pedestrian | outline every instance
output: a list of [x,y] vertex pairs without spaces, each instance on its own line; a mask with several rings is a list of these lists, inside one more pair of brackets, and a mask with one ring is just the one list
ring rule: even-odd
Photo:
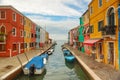
[[32,76],[34,75],[35,71],[35,66],[36,65],[32,64],[29,69],[29,75]]

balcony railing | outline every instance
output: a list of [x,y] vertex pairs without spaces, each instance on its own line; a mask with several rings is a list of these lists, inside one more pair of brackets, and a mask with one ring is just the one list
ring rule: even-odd
[[6,42],[6,35],[4,33],[0,33],[0,42]]
[[110,26],[105,26],[101,29],[102,33],[103,36],[110,35],[115,35],[116,33],[116,26],[114,24],[113,26],[109,25]]

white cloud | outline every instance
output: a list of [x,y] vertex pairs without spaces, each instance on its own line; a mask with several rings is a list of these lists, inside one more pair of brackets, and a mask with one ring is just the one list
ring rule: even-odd
[[[67,16],[72,17],[70,16],[74,17],[78,16],[78,18],[84,13],[85,9],[87,9],[87,4],[92,0],[0,0],[0,5],[11,5],[21,12],[34,13],[46,15],[50,15],[57,16],[55,15],[62,16]],[[54,33],[50,33],[50,35],[53,39],[60,40],[62,39],[67,40],[68,35],[67,37],[68,32],[70,29],[79,25],[79,19],[75,19],[71,18],[63,20],[57,21],[52,20],[49,18],[47,18],[43,16],[38,16],[40,17],[33,15],[35,16],[28,16],[30,19],[44,28],[45,28],[46,25],[46,31],[50,26],[50,28],[55,27],[61,29],[59,28],[63,28],[63,30],[66,30],[62,32],[65,32],[66,31],[66,34],[61,32],[61,34],[57,33],[53,34]],[[71,4],[76,6],[80,8],[81,10],[79,11],[70,7],[65,5],[65,3]],[[50,32],[52,31],[47,31]]]
[[62,3],[66,1],[64,0],[11,0],[13,1],[9,0],[3,0],[3,3],[2,4],[12,5],[13,6],[20,11],[25,12],[32,12],[32,14],[34,10],[34,13],[48,14],[51,15],[63,15],[70,16],[73,15],[71,16],[76,15],[80,15],[80,13],[75,10],[65,6],[65,5]]

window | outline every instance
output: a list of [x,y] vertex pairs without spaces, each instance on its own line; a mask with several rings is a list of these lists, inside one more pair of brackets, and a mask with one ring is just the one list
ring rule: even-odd
[[22,29],[20,33],[21,37],[23,37],[23,31]]
[[102,0],[99,0],[99,7],[103,6],[102,5]]
[[90,14],[94,13],[93,12],[93,7],[91,5],[90,10]]
[[23,26],[23,17],[20,18],[20,22]]
[[24,49],[24,43],[21,43],[21,47],[20,45],[21,49]]
[[17,48],[16,44],[13,44],[13,48],[12,46],[13,50],[17,50]]
[[90,33],[93,33],[94,31],[93,25],[92,27],[91,25],[89,29]]
[[27,43],[24,43],[24,48],[27,48]]
[[5,19],[6,18],[6,14],[5,11],[0,11],[0,19]]
[[99,21],[98,24],[98,31],[101,31],[101,29],[103,26],[103,21]]
[[31,37],[32,38],[34,38],[34,34],[32,32]]
[[16,21],[16,13],[13,13],[13,21]]
[[108,22],[107,20],[108,24],[109,25],[113,25],[111,26],[115,25],[115,20],[114,13],[114,9],[112,8],[111,8],[108,10],[107,17]]
[[0,44],[0,53],[2,51],[6,51],[6,45],[4,44]]
[[0,33],[5,33],[5,27],[3,25],[0,29]]
[[26,25],[26,20],[24,18],[24,25]]
[[26,32],[24,30],[24,37],[26,37]]
[[16,28],[13,28],[12,31],[12,35],[16,36]]

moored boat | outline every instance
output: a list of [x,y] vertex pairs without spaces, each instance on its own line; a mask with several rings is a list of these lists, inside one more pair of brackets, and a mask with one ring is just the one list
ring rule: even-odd
[[43,63],[46,64],[48,59],[48,54],[46,53],[44,53],[40,55],[43,59]]
[[47,51],[47,52],[49,55],[53,53],[54,49],[52,48]]
[[33,65],[34,63],[35,67],[35,73],[33,74],[42,74],[43,70],[44,72],[45,66],[43,62],[43,58],[40,56],[36,56],[34,57],[24,66],[23,71],[25,75],[29,74],[29,70],[32,64]]
[[69,62],[73,62],[75,58],[73,55],[66,55],[65,58],[65,60]]
[[69,50],[63,50],[64,55],[70,55],[71,54]]
[[63,50],[62,48],[64,56],[66,61],[71,62],[73,62],[75,58],[71,53],[70,51],[64,48]]

